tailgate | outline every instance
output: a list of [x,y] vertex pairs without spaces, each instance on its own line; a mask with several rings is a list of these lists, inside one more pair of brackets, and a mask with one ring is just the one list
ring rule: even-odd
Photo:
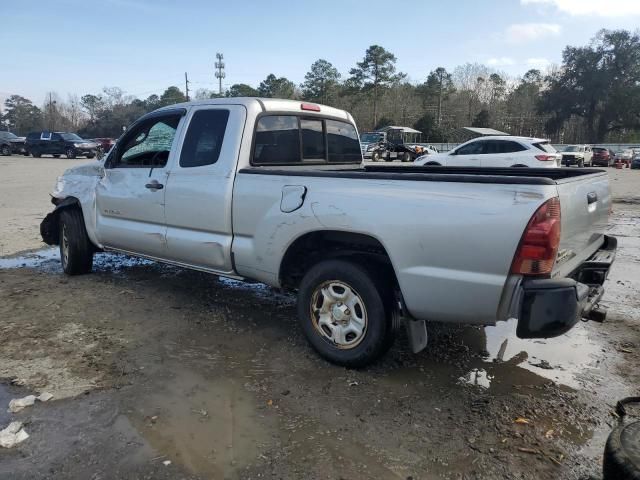
[[556,181],[561,207],[561,240],[557,258],[552,277],[566,277],[585,260],[595,253],[603,243],[603,236],[608,223],[608,217],[612,199],[610,191],[608,174],[604,171],[565,179]]

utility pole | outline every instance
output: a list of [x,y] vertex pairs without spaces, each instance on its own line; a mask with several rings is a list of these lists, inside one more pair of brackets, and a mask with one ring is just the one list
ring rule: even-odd
[[186,100],[188,101],[190,100],[189,95],[189,89],[188,85],[189,83],[188,79],[187,72],[185,72],[185,90]]
[[223,53],[216,53],[216,57],[217,61],[215,63],[215,67],[217,71],[215,72],[215,76],[219,81],[219,94],[221,97],[223,93],[222,84],[222,79],[226,76],[224,71],[225,67],[223,60]]
[[52,101],[52,94],[53,93],[49,92],[49,96],[48,111],[49,115],[48,121],[49,127],[49,131],[54,131],[55,129],[55,107],[56,101]]

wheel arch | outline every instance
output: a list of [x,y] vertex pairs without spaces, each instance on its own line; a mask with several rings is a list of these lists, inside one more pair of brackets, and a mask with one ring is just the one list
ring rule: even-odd
[[306,272],[312,267],[322,260],[333,259],[351,260],[369,270],[382,271],[392,279],[394,289],[398,287],[397,277],[391,259],[384,245],[375,237],[367,234],[337,230],[315,230],[301,235],[291,242],[287,248],[280,262],[278,277],[279,282],[282,287],[290,289],[296,289]]
[[40,233],[44,242],[49,245],[59,245],[59,215],[62,210],[72,208],[78,208],[82,213],[82,208],[79,199],[73,196],[69,196],[62,199],[54,199],[57,200],[55,209],[44,218],[40,225]]

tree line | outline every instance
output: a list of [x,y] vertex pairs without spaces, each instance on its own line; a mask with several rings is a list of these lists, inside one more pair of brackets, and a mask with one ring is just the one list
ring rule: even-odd
[[[438,66],[420,83],[409,82],[406,74],[396,70],[396,56],[379,45],[369,46],[362,59],[344,77],[328,60],[320,59],[313,63],[299,86],[287,78],[270,74],[256,87],[242,83],[231,85],[222,97],[264,97],[298,99],[330,105],[351,112],[362,132],[392,124],[413,127],[423,132],[425,141],[434,142],[454,141],[451,132],[463,126],[490,127],[515,135],[546,137],[555,142],[571,143],[640,142],[640,34],[622,30],[601,30],[588,45],[580,47],[567,46],[563,52],[561,65],[549,68],[544,72],[533,68],[517,79],[481,64],[468,63],[449,70]],[[47,93],[43,107],[35,106],[30,100],[14,94],[5,101],[4,113],[0,118],[0,127],[21,134],[40,129],[75,131],[86,137],[119,136],[123,128],[145,113],[163,106],[186,101],[186,95],[176,86],[170,86],[161,94],[139,99],[116,87],[106,87],[100,92],[62,99],[54,92]],[[194,99],[217,98],[218,94],[205,89],[195,91]]]

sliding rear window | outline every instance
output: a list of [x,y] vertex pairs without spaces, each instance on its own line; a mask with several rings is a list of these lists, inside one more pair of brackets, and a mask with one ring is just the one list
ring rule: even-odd
[[360,163],[362,159],[359,141],[355,127],[350,123],[318,117],[303,117],[295,115],[268,115],[260,117],[257,123],[252,164],[257,165],[288,165],[342,163]]
[[557,153],[557,150],[548,142],[536,142],[538,143],[533,143],[534,146],[540,150],[549,153]]

